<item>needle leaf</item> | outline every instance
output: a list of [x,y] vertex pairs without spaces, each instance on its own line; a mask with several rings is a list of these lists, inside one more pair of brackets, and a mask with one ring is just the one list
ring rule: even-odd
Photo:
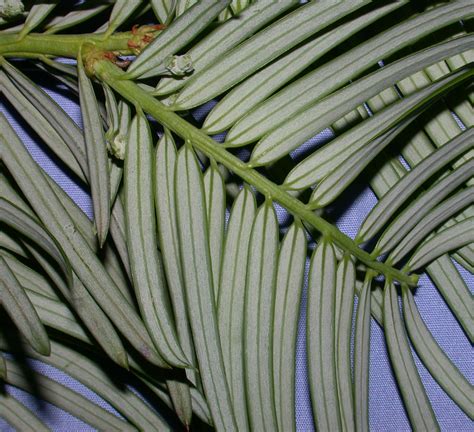
[[91,192],[94,211],[94,219],[100,246],[104,244],[109,229],[110,219],[110,184],[106,144],[105,137],[100,115],[97,101],[91,81],[87,76],[80,57],[78,63],[79,94],[80,98],[82,116],[84,124],[84,131],[86,147],[86,152],[89,170],[89,180],[91,188]]
[[[146,358],[163,366],[163,361],[156,353],[140,319],[136,313],[128,303],[106,271],[81,233],[76,227],[73,221],[60,202],[40,169],[35,163],[3,115],[0,115],[1,130],[0,135],[0,154],[3,161],[16,181],[18,185],[46,228],[62,247],[72,266],[74,271],[84,284],[90,293],[111,319],[117,327]],[[103,288],[98,291],[97,286]]]
[[162,74],[168,71],[166,62],[182,48],[198,35],[201,31],[209,25],[212,21],[230,2],[230,0],[202,0],[195,4],[175,20],[172,27],[166,29],[159,34],[144,50],[131,65],[126,73],[126,77],[130,79],[139,77],[144,78]]
[[273,321],[273,363],[275,402],[277,416],[278,430],[294,431],[296,426],[295,405],[295,393],[287,389],[294,389],[296,372],[295,367],[296,361],[295,357],[299,312],[305,270],[307,245],[304,230],[300,222],[295,222],[290,227],[281,244],[277,267],[277,274],[275,294],[275,305]]
[[216,292],[215,296],[217,301],[218,292],[221,267],[221,262],[224,236],[225,216],[226,202],[224,181],[217,166],[211,164],[204,174],[203,180],[206,200],[206,204],[209,232],[209,237],[213,281],[213,285]]
[[335,325],[335,355],[337,367],[336,373],[338,394],[342,429],[346,431],[354,430],[355,426],[352,384],[351,357],[351,344],[352,324],[356,273],[354,264],[349,256],[344,256],[342,261],[338,264],[336,276]]
[[139,306],[146,326],[152,339],[163,358],[171,365],[182,367],[189,364],[179,344],[172,316],[170,312],[161,260],[158,254],[156,232],[153,186],[152,178],[153,174],[153,152],[151,132],[144,114],[139,111],[132,121],[129,134],[125,160],[125,209],[127,233],[127,243],[133,282]]
[[248,264],[245,296],[244,327],[244,357],[245,379],[250,430],[277,430],[277,425],[276,413],[274,403],[273,361],[272,357],[273,337],[273,313],[275,301],[275,288],[278,257],[278,225],[275,212],[271,202],[267,201],[258,211],[253,224],[249,246]]
[[440,347],[431,334],[419,313],[412,294],[410,290],[404,289],[402,292],[404,317],[407,330],[414,347],[424,364],[430,372],[433,377],[446,392],[461,408],[472,420],[474,417],[474,413],[473,390],[472,386],[454,365]]
[[48,356],[50,350],[50,344],[48,336],[42,324],[34,307],[15,276],[2,256],[0,256],[0,296],[2,305],[22,335],[34,350]]
[[246,284],[246,279],[248,268],[249,243],[256,210],[255,198],[248,187],[244,187],[238,195],[232,207],[225,239],[220,282],[219,286],[217,306],[219,331],[226,374],[233,405],[235,409],[236,422],[239,430],[248,430],[249,426],[245,390],[244,359],[242,355],[244,347],[244,341],[243,337],[245,326],[244,311]]
[[222,93],[241,81],[263,66],[327,26],[367,3],[362,0],[354,0],[349,4],[338,4],[328,1],[308,3],[275,22],[233,49],[205,70],[192,76],[186,83],[173,105],[173,109],[188,109],[199,105]]
[[334,249],[331,243],[323,239],[312,255],[309,272],[307,318],[306,328],[308,369],[311,400],[315,424],[318,430],[341,430],[340,408],[337,383],[337,367],[335,354],[336,344],[335,337],[336,267],[337,263]]
[[371,286],[373,275],[367,272],[364,283],[358,296],[358,301],[355,326],[354,345],[354,379],[353,390],[354,412],[354,425],[357,432],[369,431],[369,361],[370,351],[371,301]]
[[[173,137],[169,131],[165,131],[157,146],[156,151],[154,171],[155,205],[159,241],[160,245],[167,245],[161,250],[164,269],[168,284],[168,288],[176,322],[176,328],[182,348],[188,360],[195,364],[195,357],[194,348],[187,309],[179,246],[175,193],[175,165],[177,153]],[[198,377],[193,369],[187,369],[186,374],[193,384],[197,385]]]
[[[391,361],[406,410],[413,429],[417,430],[438,431],[439,427],[415,365],[408,341],[406,333],[401,320],[397,293],[395,285],[388,280],[384,287],[383,306],[385,336]],[[408,289],[406,286],[401,289]]]
[[184,278],[188,310],[193,337],[205,395],[209,405],[215,427],[220,430],[235,429],[235,420],[229,391],[225,375],[220,339],[218,333],[208,236],[208,231],[205,200],[202,174],[195,156],[191,149],[187,145],[179,151],[176,162],[175,187],[182,269]]
[[421,245],[413,255],[407,264],[413,272],[448,252],[456,249],[464,245],[474,242],[474,217],[470,217],[465,219],[458,223],[450,227],[440,231]]

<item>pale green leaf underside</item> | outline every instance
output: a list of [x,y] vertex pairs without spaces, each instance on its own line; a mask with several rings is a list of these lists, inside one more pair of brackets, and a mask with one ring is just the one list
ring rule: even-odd
[[78,68],[79,92],[82,118],[84,123],[84,134],[87,160],[89,171],[89,179],[94,212],[94,221],[100,246],[104,244],[106,238],[108,233],[110,221],[110,177],[108,165],[106,142],[100,115],[98,104],[91,81],[86,74],[81,58],[78,60]]
[[125,159],[125,185],[124,185],[127,246],[136,296],[144,321],[149,333],[159,352],[168,363],[180,367],[189,364],[179,344],[169,306],[161,260],[156,247],[157,241],[152,179],[153,167],[153,152],[151,132],[147,121],[143,112],[138,112],[132,121],[129,133]]
[[446,253],[459,248],[464,245],[474,242],[474,217],[470,217],[454,225],[439,232],[422,244],[410,259],[407,265],[413,271],[417,270]]
[[[343,151],[334,158],[334,164],[323,179],[317,184],[312,193],[309,202],[310,208],[321,208],[327,206],[337,198],[357,177],[377,155],[387,147],[413,120],[413,118],[404,119],[398,118],[398,123],[394,122],[391,128],[380,134],[369,134],[356,143],[354,139],[349,138],[345,143],[349,142],[352,146],[357,147],[365,144],[365,146],[358,149],[359,151],[353,155],[347,155],[351,151],[351,147],[346,147]],[[345,156],[345,160],[341,161]]]
[[193,6],[196,2],[197,4],[199,0],[175,0],[176,5],[175,7],[175,11],[176,17],[178,17],[183,14],[186,10]]
[[203,178],[206,203],[207,217],[209,229],[209,245],[211,257],[211,263],[216,302],[217,302],[219,282],[220,278],[222,252],[223,248],[225,219],[226,200],[226,196],[224,180],[217,166],[213,164],[205,172]]
[[355,265],[349,256],[344,256],[342,260],[337,266],[336,275],[335,310],[334,309],[335,321],[335,359],[337,366],[336,374],[337,382],[337,389],[339,401],[340,417],[343,430],[349,431],[354,430],[355,424],[352,385],[351,358],[350,354],[351,350],[351,339],[356,273]]
[[166,60],[171,56],[177,53],[179,49],[187,44],[199,34],[219,13],[223,9],[229,4],[230,0],[202,0],[174,21],[173,25],[159,34],[145,49],[130,66],[126,74],[126,78],[146,78],[152,76],[161,74],[166,71]]
[[[187,145],[179,151],[176,162],[175,187],[182,269],[184,278],[189,317],[205,395],[217,429],[235,429],[235,420],[228,386],[226,381],[219,337],[217,329],[217,320],[214,303],[214,292],[208,238],[208,231],[205,200],[202,174],[193,151]],[[211,368],[205,366],[213,364]]]
[[176,0],[150,0],[151,5],[154,12],[157,17],[162,24],[167,24],[171,21],[176,3]]
[[0,221],[6,224],[28,238],[29,240],[38,245],[54,259],[61,269],[68,282],[72,283],[72,273],[70,264],[60,247],[54,241],[41,225],[37,219],[31,217],[6,199],[0,197]]
[[43,116],[42,108],[38,106],[34,106],[22,93],[6,75],[3,71],[0,71],[0,82],[2,86],[2,91],[8,101],[14,106],[17,111],[32,128],[57,157],[71,170],[73,174],[83,181],[85,181],[85,177],[81,168],[74,155],[69,148],[69,144],[65,142],[59,131],[55,130],[54,126],[48,121],[48,118]]
[[137,7],[141,4],[142,0],[117,0],[114,5],[111,13],[107,29],[105,33],[104,37],[111,35],[121,24],[127,20],[130,15],[134,12]]
[[[68,412],[84,421],[90,425],[100,430],[117,431],[136,431],[137,429],[131,425],[105,410],[78,393],[59,383],[39,373],[35,373],[35,380],[43,398],[48,402]],[[7,366],[7,383],[28,392],[31,391],[31,386],[20,367],[14,362],[10,360],[6,360]]]
[[357,237],[362,242],[373,237],[387,222],[389,217],[395,213],[420,186],[439,170],[455,159],[470,148],[473,144],[474,140],[474,129],[471,128],[440,148],[440,149],[430,155],[417,165],[406,175],[391,188],[376,205],[371,211],[364,221],[360,229]]
[[307,74],[258,105],[253,109],[229,131],[225,141],[232,145],[241,145],[255,141],[318,99],[323,97],[355,78],[366,69],[399,50],[414,43],[419,39],[433,31],[472,14],[472,8],[467,0],[440,6],[399,24],[374,37],[368,41]]
[[27,265],[22,262],[14,255],[2,250],[1,249],[0,254],[11,271],[22,287],[59,302],[58,296],[54,289],[43,276],[36,272]]
[[297,222],[291,225],[281,244],[277,266],[277,270],[275,294],[275,304],[273,322],[273,368],[275,399],[278,429],[288,431],[294,431],[296,427],[295,406],[295,392],[287,390],[295,388],[295,378],[296,374],[295,363],[296,342],[301,295],[303,286],[303,281],[307,252],[307,245],[304,230],[301,224]]
[[253,165],[263,165],[280,158],[309,139],[353,109],[391,85],[416,72],[444,58],[451,53],[459,53],[468,49],[474,42],[474,36],[451,41],[429,48],[420,52],[404,58],[360,79],[338,91],[326,97],[292,117],[287,116],[285,121],[276,127],[259,141],[253,150],[250,162]]
[[11,256],[1,252],[2,258],[9,263],[17,278],[21,281],[22,287],[25,291],[29,299],[33,305],[43,325],[50,327],[79,340],[90,343],[90,339],[77,321],[74,315],[65,303],[58,301],[57,297],[50,296],[48,292],[44,292],[43,288],[45,284],[41,283],[41,279],[37,277],[34,283],[28,280],[15,263]]
[[337,367],[335,353],[336,344],[335,319],[334,315],[336,298],[336,257],[334,249],[331,243],[324,239],[318,245],[312,255],[309,273],[308,290],[308,300],[306,330],[309,383],[311,400],[315,422],[318,430],[341,430],[340,406],[337,382]]
[[369,431],[369,355],[370,351],[371,303],[371,294],[372,274],[367,273],[365,280],[358,296],[358,300],[357,311],[355,320],[354,349],[354,370],[353,374],[354,378],[353,387],[354,413],[354,427],[357,432]]
[[27,16],[26,20],[21,29],[19,36],[20,39],[24,37],[44,21],[48,15],[49,15],[59,2],[58,0],[53,0],[46,3],[41,3],[33,4]]
[[[35,163],[4,117],[0,115],[0,122],[2,126],[0,135],[1,153],[2,159],[19,186],[45,227],[62,247],[74,270],[94,298],[116,325],[137,349],[148,359],[162,365],[162,359],[157,357],[143,326],[136,313],[127,302],[123,295],[110,277],[105,271],[97,257],[61,203],[40,169]],[[97,290],[97,285],[103,289]]]
[[[26,432],[49,432],[50,429],[31,411],[22,403],[9,394],[5,393],[0,396],[0,417],[8,422],[16,430],[20,430]],[[0,361],[4,362],[3,357]]]
[[[468,384],[433,339],[418,314],[409,288],[402,284],[405,320],[401,321],[394,281],[416,281],[410,272],[424,265],[469,338],[473,338],[472,296],[448,254],[471,271],[474,254],[471,231],[473,214],[472,153],[468,152],[472,130],[471,51],[472,35],[455,34],[474,14],[469,0],[452,1],[417,13],[403,1],[382,5],[362,0],[348,5],[325,0],[304,5],[295,2],[162,0],[150,2],[117,2],[111,4],[110,34],[133,15],[138,20],[153,9],[168,26],[152,44],[155,52],[144,50],[126,73],[100,58],[87,70],[92,80],[105,85],[105,93],[89,93],[98,110],[85,106],[86,132],[95,121],[96,138],[85,140],[81,131],[47,95],[1,57],[0,87],[21,113],[86,185],[90,182],[96,210],[98,229],[48,176],[35,165],[4,117],[0,116],[0,157],[6,174],[0,176],[0,192],[21,216],[17,222],[32,221],[50,247],[60,243],[59,256],[72,263],[73,283],[68,286],[58,264],[28,239],[10,237],[14,230],[0,232],[0,255],[53,337],[62,334],[102,348],[119,366],[129,368],[189,427],[193,415],[221,430],[247,429],[294,430],[295,341],[301,286],[307,254],[301,219],[323,233],[310,264],[308,332],[310,387],[317,428],[367,430],[370,311],[385,329],[395,372],[414,429],[438,428],[411,356],[406,330],[425,365],[451,398],[472,418]],[[386,153],[383,169],[372,164],[374,191],[380,196],[388,192],[380,218],[372,215],[354,243],[313,210],[331,203],[380,152]],[[125,415],[130,429],[168,428],[134,394],[130,400],[116,394],[92,356],[75,371]],[[280,187],[273,182],[273,168],[254,170],[256,165],[269,165],[290,152],[313,127],[311,135],[332,126],[338,137],[316,153],[303,177]],[[141,110],[155,118],[165,134],[154,155],[151,138],[133,139],[129,168],[124,186],[118,154],[105,151],[104,129],[109,151],[129,134],[132,105],[147,130],[148,122]],[[158,348],[170,341],[183,349],[184,370],[150,376],[122,345],[122,335],[150,362],[164,368],[172,362]],[[35,23],[37,29],[63,30],[96,14],[88,0],[78,8],[62,7],[57,17]],[[57,63],[50,55],[33,53],[28,62],[66,84],[70,92],[78,89],[74,67]],[[225,96],[198,131],[184,115],[171,112],[208,100],[209,95]],[[187,52],[200,56],[192,59],[195,72],[158,81],[166,100],[152,94],[159,74],[170,75],[169,57]],[[85,406],[66,391],[63,398],[79,416],[100,429],[123,428]],[[364,284],[354,277],[353,257],[385,274],[386,289],[369,288],[376,273],[369,270]],[[359,315],[356,319],[354,384],[351,380],[349,348],[354,291],[359,295]],[[416,132],[399,150],[410,170],[399,163],[397,147],[385,148],[417,115]],[[282,242],[272,203],[286,207],[295,221]],[[242,153],[224,148],[257,142],[249,164],[237,159]],[[144,306],[166,324],[170,338],[158,338],[163,329],[150,330],[150,314],[144,313]],[[430,44],[432,31],[444,41],[393,63],[400,53]],[[134,298],[150,280],[148,268],[162,283],[149,289],[145,302]],[[57,365],[66,370],[83,354],[78,345]],[[371,256],[357,245],[381,234],[382,246],[377,244]],[[226,143],[219,145],[205,134],[230,128]],[[250,41],[262,42],[246,68],[246,56],[251,50]],[[45,35],[29,34],[22,40],[28,48]],[[104,154],[91,157],[91,142],[103,144]],[[282,52],[267,48],[281,39],[289,43]],[[311,20],[303,14],[312,8],[326,11]],[[469,128],[464,133],[454,121],[452,112]],[[268,136],[281,138],[282,147],[273,148]],[[308,186],[314,190],[308,206],[296,196],[309,197]],[[98,45],[108,25],[104,22],[97,31]],[[368,76],[381,58],[389,63]],[[109,198],[100,190],[102,169]],[[105,43],[122,37],[122,47],[127,47],[127,36],[118,34]],[[183,140],[178,154],[171,134]],[[349,39],[359,46],[352,50],[340,42]],[[235,59],[243,55],[228,72],[226,60]],[[125,210],[121,202],[133,182]],[[154,78],[138,85],[129,78]],[[378,255],[393,252],[386,261],[378,261]],[[256,214],[256,198],[266,202]],[[392,265],[406,256],[406,267]],[[232,211],[225,207],[228,199],[235,201]],[[223,76],[206,75],[221,68]],[[64,36],[47,35],[60,43]],[[357,272],[368,270],[358,261]],[[81,12],[76,17],[62,10]],[[21,25],[4,33],[21,31]],[[16,217],[11,210],[4,220]],[[340,132],[359,123],[346,134]],[[140,315],[134,307],[141,302]]]
[[50,350],[50,344],[48,336],[42,324],[34,307],[15,276],[2,256],[0,256],[0,292],[1,304],[22,335],[28,343],[36,351],[47,355]]
[[[175,164],[177,153],[175,144],[171,133],[167,129],[157,144],[154,171],[154,184],[155,208],[157,223],[158,236],[160,244],[167,245],[161,250],[164,269],[168,284],[168,288],[173,309],[176,328],[182,348],[188,360],[195,364],[195,357],[193,344],[186,305],[185,289],[184,285],[179,246],[179,238],[177,224],[177,215],[175,195]],[[195,372],[189,369],[187,373],[188,378],[196,385],[198,378]]]
[[226,233],[222,262],[221,277],[218,290],[217,307],[219,333],[221,341],[223,359],[232,402],[235,409],[236,422],[239,430],[249,430],[246,400],[243,351],[243,333],[245,325],[244,314],[244,307],[247,270],[247,264],[252,226],[256,210],[255,198],[249,188],[244,187],[237,197],[232,208]]
[[[127,366],[127,357],[120,339],[111,323],[75,275],[71,284],[67,284],[59,267],[54,265],[43,253],[34,246],[26,242],[19,245],[20,250],[12,250],[25,258],[29,258],[24,252],[23,247],[37,260],[39,264],[82,320],[85,325],[98,342],[109,355],[113,359],[119,364]],[[49,284],[42,276],[11,256],[3,254],[4,258],[22,286],[33,290],[37,293],[58,302],[59,300]],[[3,188],[2,193],[9,190]],[[16,203],[22,203],[18,199]]]
[[[450,174],[437,182],[399,214],[396,218],[383,233],[378,242],[375,249],[377,254],[380,254],[390,250],[397,246],[400,242],[413,227],[426,216],[430,213],[433,208],[439,204],[453,191],[465,182],[472,176],[472,172],[474,165],[474,161],[470,161],[465,163]],[[468,195],[464,206],[467,207],[469,201],[469,195]]]
[[52,98],[32,81],[9,63],[4,61],[0,64],[10,78],[15,84],[18,89],[23,95],[40,113],[56,132],[72,153],[80,166],[83,173],[87,177],[89,172],[87,162],[84,138],[80,129],[75,123]]
[[[317,150],[293,168],[285,180],[284,186],[289,189],[303,189],[332,174],[332,180],[338,175],[333,172],[344,163],[351,165],[364,162],[364,157],[375,156],[372,152],[362,154],[352,164],[351,155],[358,155],[364,149],[368,151],[366,146],[379,138],[379,144],[385,141],[380,141],[380,137],[396,125],[400,128],[403,121],[413,115],[420,107],[432,102],[433,98],[457,84],[458,80],[467,79],[471,72],[469,70],[466,74],[458,72],[406,98],[400,100],[336,138],[328,144]],[[373,144],[376,148],[381,146]],[[385,146],[382,145],[378,152]]]
[[275,407],[273,401],[274,390],[272,356],[272,321],[275,298],[275,288],[278,253],[278,225],[275,212],[270,202],[266,202],[257,212],[253,224],[249,246],[247,277],[245,292],[244,321],[244,366],[249,424],[251,430],[276,430],[277,426]]
[[422,219],[417,219],[410,223],[416,223],[411,230],[402,238],[396,236],[399,241],[392,251],[387,259],[388,262],[396,263],[400,260],[436,228],[452,216],[474,203],[474,185],[457,193],[434,208]]
[[[87,343],[92,343],[69,308],[56,294],[47,280],[41,275],[35,272],[12,256],[4,253],[0,252],[31,300],[43,324]],[[128,367],[127,356],[121,341],[117,334],[115,329],[78,279],[75,276],[72,288],[65,286],[61,278],[54,275],[54,270],[47,260],[42,260],[42,255],[29,246],[28,251],[35,257],[69,302],[71,306],[82,320],[82,322],[110,358],[123,367]]]
[[[474,307],[474,301],[468,287],[457,269],[448,255],[443,255],[427,266],[427,272],[430,277],[457,319],[471,342],[474,340],[474,319],[471,311]],[[382,197],[402,177],[406,171],[402,166],[394,165],[392,161],[388,163],[383,168],[371,183],[372,186],[378,197]],[[381,313],[379,313],[379,308],[377,305],[376,319],[380,322]],[[374,313],[374,303],[372,303],[372,313]],[[380,291],[373,291],[374,294]]]
[[[389,281],[385,284],[383,300],[384,322],[385,336],[391,361],[399,386],[404,405],[411,423],[415,430],[438,431],[439,427],[424,388],[422,384],[412,356],[405,329],[402,323],[400,313],[397,293],[395,285]],[[405,286],[401,289],[407,289]]]
[[440,385],[447,393],[463,410],[471,419],[474,419],[473,387],[454,365],[440,347],[431,334],[419,313],[411,291],[404,289],[402,292],[404,317],[407,330],[416,351],[431,374]]
[[33,357],[61,370],[62,370],[92,390],[109,403],[121,414],[140,430],[152,430],[159,427],[159,430],[170,430],[168,425],[164,421],[157,413],[134,392],[126,388],[118,390],[110,375],[96,364],[100,357],[91,356],[87,356],[80,352],[67,347],[57,342],[52,342],[52,348],[51,355],[47,357],[35,355]]
[[59,16],[54,18],[47,23],[45,32],[46,34],[55,33],[59,32],[74,26],[82,23],[94,17],[98,14],[103,11],[111,5],[105,4],[94,5],[95,2],[85,3],[86,8],[74,10],[70,12],[63,16]]
[[252,37],[236,47],[219,60],[189,79],[173,103],[172,108],[181,110],[195,107],[215,97],[239,82],[261,67],[322,29],[360,7],[366,2],[362,0],[352,1],[350,5],[334,4],[333,2],[324,0],[319,2],[308,3],[294,11],[262,30]]
[[2,229],[0,232],[0,248],[7,252],[15,254],[20,257],[27,258],[27,256],[21,244],[18,243],[17,239],[13,238],[12,233],[7,233]]
[[[331,49],[364,27],[393,10],[401,6],[404,2],[398,2],[377,9],[325,33],[321,36],[309,41],[287,53],[279,59],[271,63],[232,89],[211,111],[206,118],[202,128],[205,133],[212,134],[224,131],[245,115],[259,103],[264,100],[281,87]],[[233,146],[232,131],[226,139],[226,145]],[[243,143],[237,139],[234,145],[242,145]]]
[[[232,48],[245,39],[250,36],[267,23],[292,6],[293,1],[276,2],[272,0],[265,0],[256,2],[237,17],[231,19],[216,29],[209,35],[196,43],[187,53],[191,57],[194,70],[193,74],[197,73],[209,66]],[[185,85],[188,78],[189,77],[185,76],[178,79],[171,77],[164,77],[158,84],[154,94],[159,95],[175,92]]]
[[105,100],[105,106],[107,118],[108,129],[105,136],[107,141],[110,142],[111,137],[118,133],[119,125],[119,111],[117,101],[115,96],[113,92],[110,87],[105,83],[103,83],[102,86],[104,92]]
[[[90,294],[79,279],[74,274],[72,287],[66,286],[56,269],[41,253],[31,246],[25,245],[29,252],[37,261],[70,305],[70,307],[79,317],[81,324],[85,326],[95,340],[110,358],[118,364],[128,369],[128,357],[122,342],[115,328],[103,311],[94,300]],[[38,274],[34,274],[35,282],[42,277]],[[43,283],[43,293],[45,291]]]
[[38,221],[38,219],[31,207],[27,204],[14,187],[8,178],[3,174],[3,167],[0,173],[0,194],[1,198],[9,203],[14,206],[26,215],[35,221]]

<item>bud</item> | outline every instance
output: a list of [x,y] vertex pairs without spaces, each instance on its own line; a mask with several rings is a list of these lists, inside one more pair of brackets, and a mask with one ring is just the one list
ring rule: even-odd
[[109,152],[119,160],[123,160],[125,156],[126,142],[127,141],[126,136],[125,136],[121,134],[117,134],[110,142],[110,145]]
[[14,18],[24,12],[24,6],[22,0],[0,0],[0,17],[7,19]]
[[176,55],[172,56],[167,62],[165,67],[172,75],[177,76],[182,76],[187,74],[193,71],[194,69],[190,55],[186,54],[180,56]]

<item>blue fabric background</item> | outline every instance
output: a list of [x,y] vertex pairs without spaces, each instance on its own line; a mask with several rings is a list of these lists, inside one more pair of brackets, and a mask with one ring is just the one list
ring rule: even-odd
[[[410,427],[389,365],[383,333],[378,325],[373,320],[371,333],[370,374],[370,425],[372,431],[409,431]],[[427,277],[423,276],[415,296],[416,302],[427,325],[438,342],[461,372],[473,383],[474,375],[472,347],[444,302]],[[39,143],[20,123],[17,114],[2,103],[0,107],[16,130],[35,159],[70,195],[83,210],[92,217],[92,206],[87,193],[74,184],[42,150]],[[474,430],[472,422],[449,398],[440,388],[414,355],[423,382],[442,430],[447,431],[465,431]],[[304,293],[297,352],[297,374],[296,385],[297,427],[299,431],[313,431],[305,363],[306,359],[303,334],[305,317],[304,308],[306,298]],[[27,405],[55,431],[88,431],[93,429],[59,409],[49,405],[40,407],[37,402],[20,390],[8,387],[8,391]],[[354,236],[361,221],[377,200],[368,188],[357,187],[351,189],[346,195],[352,203],[342,214],[338,221],[339,228],[350,236]],[[73,379],[54,369],[35,361],[31,363],[41,372],[70,386],[113,412],[112,408],[92,392]],[[81,125],[80,113],[76,103],[59,93],[48,90],[77,123]],[[472,290],[474,286],[474,277],[460,267],[461,272]],[[0,418],[0,430],[5,431],[13,430]],[[314,140],[326,140],[329,132],[324,132]],[[278,208],[281,217],[282,209]]]

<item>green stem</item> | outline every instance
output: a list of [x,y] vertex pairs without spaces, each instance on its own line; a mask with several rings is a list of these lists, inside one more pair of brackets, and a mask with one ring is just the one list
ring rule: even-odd
[[364,264],[387,277],[412,286],[416,285],[418,278],[415,274],[410,276],[394,268],[371,258],[370,254],[358,247],[354,241],[342,233],[334,226],[317,215],[299,200],[289,194],[280,187],[247,165],[201,131],[164,106],[164,105],[133,82],[122,78],[123,72],[109,61],[99,60],[94,63],[94,71],[97,77],[105,82],[126,99],[150,114],[160,123],[175,133],[211,158],[221,163],[248,183],[254,186],[269,199],[277,201],[292,214],[308,223],[325,236],[335,242],[338,246],[358,259]]
[[113,51],[122,54],[132,54],[127,42],[133,37],[132,32],[125,32],[123,33],[116,33],[105,39],[103,34],[60,35],[48,34],[30,34],[19,40],[17,33],[8,34],[0,36],[0,56],[14,56],[29,57],[40,54],[72,58],[77,58],[81,46],[86,42],[95,44],[97,49],[105,51]]

